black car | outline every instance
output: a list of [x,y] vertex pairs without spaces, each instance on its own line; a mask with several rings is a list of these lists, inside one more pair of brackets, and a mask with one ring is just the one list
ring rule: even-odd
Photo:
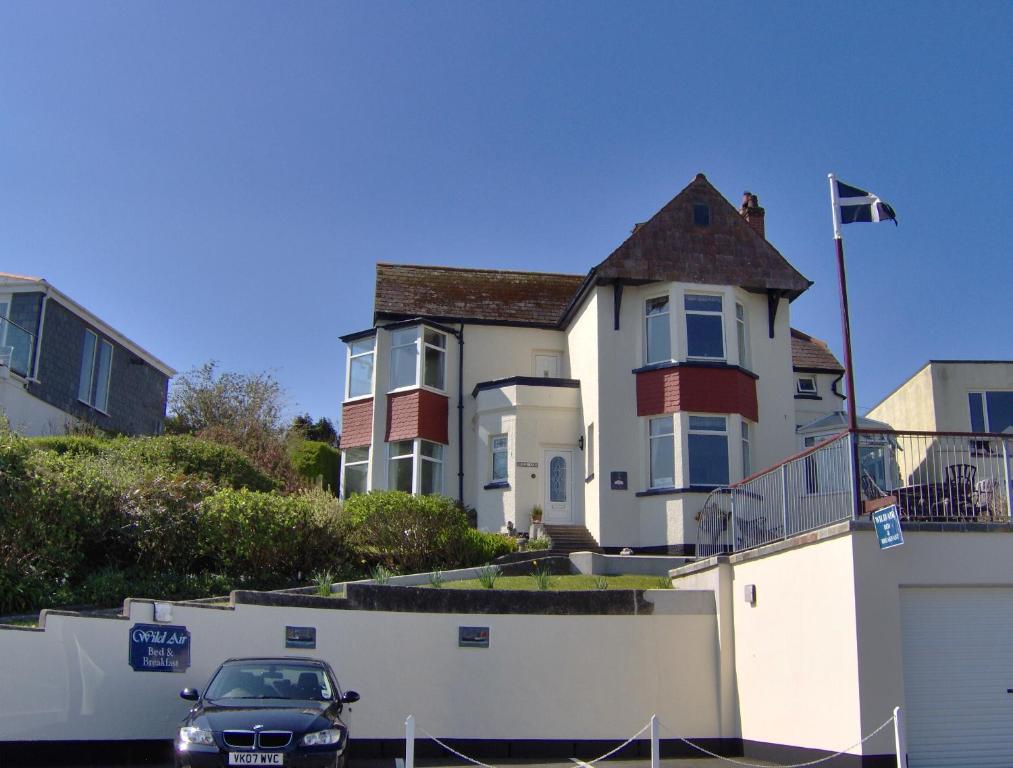
[[179,695],[184,699],[196,702],[178,731],[175,742],[175,761],[177,768],[258,765],[316,768],[344,768],[348,739],[347,717],[342,717],[344,706],[360,700],[354,691],[341,692],[330,666],[325,662],[310,658],[286,657],[282,658],[240,658],[227,660],[216,670],[203,694],[187,687]]

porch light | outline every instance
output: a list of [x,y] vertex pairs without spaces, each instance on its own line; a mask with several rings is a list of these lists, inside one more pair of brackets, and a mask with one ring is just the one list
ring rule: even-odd
[[584,450],[585,440],[582,434],[578,439],[577,443],[580,450],[582,451]]

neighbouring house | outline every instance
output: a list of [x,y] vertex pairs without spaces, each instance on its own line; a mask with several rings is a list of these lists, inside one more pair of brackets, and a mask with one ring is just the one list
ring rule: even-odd
[[0,273],[0,409],[13,429],[27,435],[63,434],[73,425],[85,422],[105,431],[134,435],[161,434],[165,415],[168,380],[176,371],[41,278]]
[[830,350],[826,342],[792,327],[791,332],[792,365],[794,374],[795,421],[796,429],[800,432],[810,424],[834,413],[843,411],[845,396],[840,390],[845,369]]
[[832,383],[840,367],[821,343],[789,329],[789,304],[811,285],[764,237],[764,211],[750,194],[737,210],[701,174],[586,275],[577,275],[389,264],[377,264],[373,326],[341,338],[349,347],[343,415],[343,487],[346,493],[385,488],[452,495],[477,510],[479,527],[496,530],[508,523],[527,530],[534,507],[542,507],[547,524],[585,527],[603,548],[689,552],[696,535],[696,515],[709,492],[796,451],[797,404],[817,401],[796,399],[800,376],[814,375],[816,395],[837,406]]
[[946,432],[1013,433],[1013,361],[930,360],[916,373],[893,391],[868,412],[869,417],[889,422],[895,429]]

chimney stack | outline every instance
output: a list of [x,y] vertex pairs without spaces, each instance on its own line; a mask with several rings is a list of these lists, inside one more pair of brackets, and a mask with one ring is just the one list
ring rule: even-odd
[[761,238],[765,238],[765,227],[764,222],[765,210],[759,206],[757,196],[747,191],[743,193],[742,204],[740,208],[740,214],[744,217],[747,222]]

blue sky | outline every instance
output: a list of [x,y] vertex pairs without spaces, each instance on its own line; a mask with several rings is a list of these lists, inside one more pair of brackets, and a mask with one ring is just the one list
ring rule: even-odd
[[0,270],[42,275],[180,371],[214,358],[231,371],[273,370],[299,412],[338,417],[345,352],[337,336],[371,325],[374,262],[390,261],[585,273],[701,171],[735,204],[749,188],[767,210],[767,237],[815,286],[792,305],[793,324],[842,348],[826,173],[873,191],[894,206],[902,223],[845,227],[859,406],[870,407],[930,358],[1013,359],[1009,296],[1013,234],[1012,3],[755,3],[437,2],[47,3],[6,1],[0,10]]

